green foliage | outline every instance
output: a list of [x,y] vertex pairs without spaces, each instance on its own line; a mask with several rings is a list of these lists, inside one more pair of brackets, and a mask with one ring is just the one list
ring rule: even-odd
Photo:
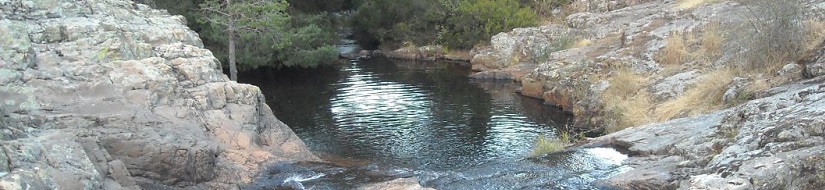
[[456,12],[456,16],[449,18],[448,23],[448,29],[440,37],[442,44],[452,47],[464,49],[472,48],[477,43],[489,40],[495,34],[519,27],[535,26],[538,22],[538,17],[529,7],[521,7],[517,0],[479,0],[475,1],[465,0],[459,2]]
[[335,47],[330,45],[324,46],[312,49],[300,49],[295,51],[291,51],[287,54],[283,55],[288,58],[283,62],[284,66],[314,67],[324,64],[330,63],[338,58],[338,51]]
[[[237,59],[240,64],[240,68],[252,69],[269,64],[273,61],[274,53],[279,49],[287,46],[282,36],[284,28],[282,27],[288,21],[289,16],[286,12],[287,3],[283,0],[273,1],[249,0],[239,0],[233,1],[231,5],[227,6],[225,0],[206,0],[200,5],[202,10],[204,10],[204,16],[199,18],[198,22],[208,25],[202,33],[206,33],[209,39],[211,49],[223,49],[229,52],[229,49],[225,49],[230,40],[236,40]],[[234,55],[224,55],[223,57],[236,56]]]
[[[347,5],[349,0],[317,1],[303,1],[281,0],[268,1],[256,0],[232,0],[233,6],[228,8],[224,6],[225,0],[185,0],[181,1],[161,0],[156,0],[149,4],[157,8],[166,9],[172,14],[179,14],[184,16],[190,21],[198,21],[187,23],[189,27],[198,32],[206,47],[211,50],[218,59],[225,63],[229,60],[227,24],[230,18],[234,18],[237,34],[235,38],[237,63],[240,70],[247,70],[262,67],[313,67],[321,64],[330,63],[337,59],[337,50],[333,56],[333,46],[338,40],[335,32],[337,26],[334,18],[323,11],[331,10],[340,5]],[[237,17],[229,17],[226,13],[235,12]],[[286,1],[298,3],[294,5],[289,5]],[[289,10],[288,6],[293,6],[294,10]],[[314,14],[305,14],[301,12],[308,12]],[[222,12],[210,11],[215,9]],[[211,10],[204,8],[211,6]],[[293,57],[298,55],[307,57]]]
[[284,39],[289,46],[279,49],[277,56],[277,60],[281,64],[277,66],[298,67],[310,68],[334,62],[338,57],[338,51],[333,45],[338,39],[335,30],[335,26],[334,19],[329,14],[321,13],[322,14],[304,15],[299,14],[292,17]]
[[384,45],[396,47],[407,40],[418,44],[430,44],[434,42],[437,30],[432,29],[437,28],[445,17],[444,12],[438,0],[425,0],[409,1],[387,0],[373,0],[371,1],[360,1],[355,11],[350,20],[350,24],[353,28],[355,38],[363,45],[370,49],[375,48],[379,45]]
[[519,27],[533,26],[538,23],[538,16],[528,7],[524,7],[516,0],[430,0],[412,1],[375,0],[357,3],[357,9],[351,19],[351,24],[354,28],[356,39],[368,48],[374,48],[380,45],[391,48],[396,48],[404,42],[411,42],[421,45],[439,44],[459,49],[468,49],[481,42],[488,40],[495,34]]
[[[287,6],[284,0],[275,1],[263,0],[242,0],[238,1],[228,0],[206,0],[200,6],[205,16],[199,18],[198,21],[208,26],[205,32],[216,39],[226,39],[216,43],[225,42],[226,54],[230,76],[230,80],[237,81],[238,65],[238,57],[241,57],[241,63],[245,63],[243,68],[253,68],[270,63],[269,59],[273,57],[274,50],[283,47],[282,32],[283,27],[279,27],[289,18],[285,11]],[[239,51],[242,56],[237,56]],[[249,60],[251,59],[263,59],[261,60]]]
[[351,8],[352,4],[352,0],[287,0],[291,7],[305,13],[335,12],[345,10]]
[[180,15],[184,16],[190,22],[187,22],[187,26],[196,31],[199,31],[203,28],[204,24],[200,22],[196,22],[198,18],[202,16],[202,12],[198,11],[200,7],[199,6],[204,0],[141,0],[137,2],[146,4],[151,6],[154,8],[163,9],[167,10],[170,14]]

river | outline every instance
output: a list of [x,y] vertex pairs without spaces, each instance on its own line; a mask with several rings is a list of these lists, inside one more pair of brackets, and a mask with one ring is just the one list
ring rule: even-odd
[[[609,148],[578,149],[539,158],[527,159],[536,137],[541,133],[552,137],[565,130],[572,117],[552,106],[543,105],[542,101],[514,94],[517,85],[511,82],[476,80],[466,77],[470,72],[467,63],[402,61],[377,57],[371,59],[347,62],[313,70],[252,71],[240,74],[240,81],[260,86],[276,116],[290,126],[297,135],[315,152],[325,158],[338,161],[338,165],[296,164],[274,166],[271,170],[301,175],[277,176],[268,180],[281,181],[297,180],[303,185],[311,184],[313,188],[325,187],[346,189],[360,184],[400,177],[418,176],[424,185],[441,189],[512,189],[597,188],[595,181],[625,170],[620,161],[627,157]],[[286,182],[273,182],[282,185]]]

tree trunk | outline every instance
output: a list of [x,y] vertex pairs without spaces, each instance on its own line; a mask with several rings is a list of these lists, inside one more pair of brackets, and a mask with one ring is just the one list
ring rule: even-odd
[[229,65],[230,75],[230,80],[235,81],[237,81],[237,71],[236,62],[235,41],[235,33],[234,31],[230,31],[228,46]]
[[[235,81],[237,81],[237,70],[236,63],[235,40],[236,33],[235,28],[235,22],[234,18],[230,18],[229,20],[227,34],[228,32],[228,50],[229,64],[230,76],[230,80]],[[227,7],[231,7],[231,0],[226,0],[226,3]],[[234,17],[234,13],[230,13],[230,17]]]

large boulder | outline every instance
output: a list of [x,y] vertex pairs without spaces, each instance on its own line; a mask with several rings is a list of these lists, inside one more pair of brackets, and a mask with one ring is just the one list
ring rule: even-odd
[[196,33],[186,27],[184,18],[126,0],[76,1],[61,0],[27,1],[8,0],[0,2],[0,95],[0,119],[3,153],[8,160],[0,168],[0,189],[138,189],[183,188],[230,189],[250,181],[258,171],[258,165],[279,161],[317,160],[291,130],[274,116],[258,87],[229,81],[221,72],[220,62],[203,45]]
[[[477,78],[508,79],[519,81],[539,64],[551,61],[559,57],[553,53],[564,48],[562,46],[569,45],[575,41],[578,31],[574,29],[567,28],[560,25],[546,25],[546,26],[526,28],[517,28],[512,31],[500,33],[493,36],[489,46],[485,46],[479,47],[473,50],[473,56],[470,60],[473,70],[481,72],[473,77]],[[509,77],[501,77],[505,75]]]
[[400,178],[388,181],[365,185],[356,189],[363,190],[435,190],[432,188],[425,188],[420,185],[417,178],[413,177],[414,178]]

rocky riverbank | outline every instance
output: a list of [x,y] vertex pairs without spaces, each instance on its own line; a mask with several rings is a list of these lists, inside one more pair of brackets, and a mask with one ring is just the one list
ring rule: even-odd
[[[471,62],[476,73],[470,77],[514,80],[521,83],[523,95],[544,99],[547,104],[556,105],[576,115],[576,127],[590,131],[617,131],[621,128],[691,116],[723,108],[716,105],[734,105],[753,98],[767,88],[819,75],[822,66],[817,63],[802,65],[798,63],[775,63],[764,71],[757,66],[743,65],[749,62],[739,60],[747,49],[753,37],[748,37],[749,23],[755,18],[748,18],[748,7],[734,1],[651,1],[625,0],[621,1],[579,0],[570,4],[571,14],[560,22],[532,28],[520,28],[493,36],[489,46],[476,48]],[[823,40],[825,24],[825,2],[814,0],[804,0],[797,11],[801,16],[795,22],[801,24],[807,34],[795,34],[800,38],[806,38],[810,47]],[[714,102],[706,106],[682,108],[667,106],[686,102],[702,88],[696,86],[713,86],[706,89],[715,91],[702,99]],[[783,35],[789,35],[791,31],[782,31]],[[620,102],[634,102],[625,105]]]
[[817,189],[825,185],[825,125],[825,76],[816,78],[778,87],[768,91],[769,96],[751,101],[736,107],[698,116],[631,128],[594,139],[588,146],[612,146],[627,150],[632,157],[624,163],[635,168],[605,181],[605,184],[623,189]]
[[521,94],[542,99],[548,104],[556,105],[576,115],[576,127],[585,131],[614,132],[608,135],[592,139],[584,147],[615,147],[628,153],[631,157],[623,163],[635,169],[601,182],[605,185],[623,189],[816,189],[825,185],[825,142],[825,116],[825,78],[822,71],[825,65],[825,41],[823,37],[825,2],[816,0],[802,0],[798,8],[801,17],[791,22],[803,25],[806,36],[802,37],[787,27],[780,33],[789,41],[804,37],[807,52],[795,61],[768,64],[759,68],[741,61],[742,52],[758,48],[748,43],[762,39],[747,36],[750,29],[738,27],[754,22],[748,15],[756,6],[746,6],[739,1],[631,1],[577,0],[570,7],[573,13],[559,23],[530,28],[521,28],[494,36],[489,46],[478,48],[471,62],[476,73],[472,77],[514,80],[521,82]]
[[198,34],[186,27],[184,18],[126,0],[81,1],[57,0],[36,1],[0,0],[0,126],[2,130],[1,154],[5,161],[0,166],[0,189],[236,189],[252,180],[259,171],[259,165],[280,161],[318,161],[292,131],[273,115],[258,87],[229,81],[220,69],[220,63],[209,50],[204,49]]
[[470,61],[472,58],[473,52],[461,51],[450,51],[446,48],[442,46],[432,45],[417,47],[416,46],[404,47],[391,51],[386,51],[385,56],[396,59],[415,60],[435,61],[436,60],[463,61]]

